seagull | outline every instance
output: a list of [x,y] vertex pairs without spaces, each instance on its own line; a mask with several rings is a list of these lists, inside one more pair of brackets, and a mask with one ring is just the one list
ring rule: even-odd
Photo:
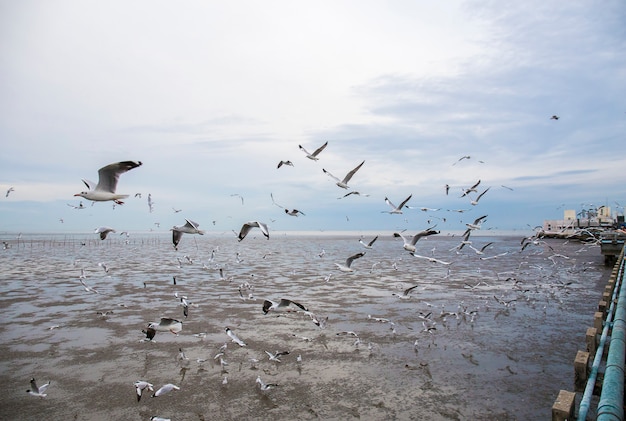
[[260,376],[258,376],[256,380],[256,384],[257,382],[260,386],[261,391],[265,391],[273,387],[275,387],[279,386],[278,384],[270,383],[267,384],[261,380]]
[[342,199],[351,195],[355,195],[367,197],[371,196],[369,194],[365,194],[358,191],[351,191],[342,196],[337,198],[338,199]]
[[293,216],[297,217],[298,215],[299,214],[303,214],[301,215],[306,216],[304,213],[296,209],[291,210],[285,209],[285,213],[291,216]]
[[484,221],[485,218],[487,218],[487,215],[484,215],[480,217],[475,219],[472,224],[466,224],[466,225],[470,230],[479,229]]
[[410,287],[403,290],[402,294],[400,294],[392,293],[392,295],[396,296],[401,299],[409,299],[411,298],[410,294],[415,288],[419,287],[419,285],[415,285],[415,286]]
[[226,327],[225,330],[227,335],[231,338],[233,342],[237,343],[238,345],[242,347],[246,346],[246,345],[242,340],[238,338],[235,334],[230,328]]
[[382,211],[383,213],[398,214],[403,214],[402,210],[408,201],[411,199],[412,195],[409,195],[405,200],[401,202],[399,206],[395,206],[386,196],[385,199],[385,203],[386,203],[393,209],[390,211]]
[[464,197],[468,195],[469,193],[473,192],[477,192],[477,190],[476,189],[481,182],[480,178],[476,183],[469,188],[464,190],[463,194],[459,197]]
[[305,148],[300,145],[298,145],[299,149],[303,151],[306,155],[306,157],[310,159],[316,161],[320,159],[316,156],[320,153],[321,153],[328,144],[328,142],[325,142],[325,143],[313,152],[312,154],[308,152]]
[[89,190],[73,195],[79,196],[92,201],[112,201],[120,205],[124,203],[120,200],[127,198],[129,195],[116,194],[116,188],[120,175],[132,169],[142,165],[142,161],[123,161],[104,166],[98,170],[99,180],[97,185],[90,181],[84,179],[82,180]]
[[419,255],[414,253],[414,252],[409,253],[414,257],[424,259],[429,261],[432,263],[437,263],[445,265],[449,265],[453,263],[451,262],[446,262],[432,257]]
[[343,179],[344,180],[340,180],[325,169],[322,169],[324,173],[325,173],[335,180],[336,180],[336,185],[344,189],[348,189],[349,188],[347,184],[354,175],[361,167],[364,163],[366,161],[362,161],[359,165],[349,172],[346,175]]
[[150,193],[149,192],[147,201],[149,208],[149,212],[152,213],[154,209],[154,202],[152,201],[152,197]]
[[364,243],[362,239],[363,238],[359,239],[359,243],[363,245],[364,247],[368,249],[372,249],[372,247],[374,243],[378,238],[378,235],[374,237],[370,242],[366,243]]
[[182,211],[182,209],[177,209],[174,207],[172,207],[172,208],[174,212],[174,213],[178,213]]
[[82,201],[81,200],[78,206],[67,203],[69,204],[66,204],[74,209],[85,209],[85,206],[84,206]]
[[483,246],[479,249],[477,249],[471,245],[469,245],[470,248],[476,252],[476,254],[481,255],[485,254],[484,253],[484,250],[492,244],[493,244],[493,242],[489,242]]
[[292,166],[292,167],[294,166],[292,162],[290,160],[284,161],[281,160],[278,164],[277,167],[277,169],[281,168],[283,165]]
[[241,241],[245,238],[249,231],[254,227],[258,227],[266,238],[269,240],[269,231],[268,226],[264,223],[257,221],[248,221],[250,222],[244,223],[238,235],[238,240]]
[[105,240],[108,234],[111,232],[115,233],[116,231],[112,228],[104,226],[102,227],[100,227],[95,230],[94,233],[99,234],[101,240]]
[[416,252],[416,244],[419,239],[423,237],[438,234],[441,232],[433,229],[434,227],[425,230],[421,231],[416,234],[409,240],[400,233],[393,233],[394,237],[398,238],[402,238],[403,242],[404,242],[403,247],[406,250],[410,252]]
[[290,354],[290,352],[288,351],[277,352],[274,354],[271,353],[267,351],[264,352],[267,354],[270,361],[280,362],[282,361],[278,358],[281,356]]
[[26,392],[33,396],[42,397],[42,398],[48,396],[45,392],[46,390],[49,386],[51,382],[49,381],[48,383],[41,385],[43,386],[38,387],[34,378],[30,378],[30,385],[31,389],[26,390]]
[[167,393],[173,390],[180,390],[180,387],[170,383],[164,385],[155,392],[152,396],[153,397],[157,397]]
[[271,311],[277,311],[281,310],[292,311],[299,311],[293,307],[299,308],[304,311],[309,311],[306,307],[299,303],[288,299],[282,298],[279,302],[275,302],[270,300],[264,300],[263,307],[263,313],[266,314]]
[[472,157],[468,155],[464,156],[463,156],[458,159],[454,164],[453,162],[453,167],[457,163],[465,159],[469,159]]
[[145,333],[148,340],[152,340],[156,334],[157,331],[168,331],[176,335],[181,331],[183,327],[183,323],[175,319],[169,318],[161,318],[159,322],[152,322],[148,324],[147,329],[141,331]]
[[335,263],[335,264],[340,271],[347,272],[351,272],[355,271],[351,268],[351,265],[354,260],[359,258],[365,255],[365,252],[360,252],[356,254],[351,256],[346,259],[345,265],[343,264]]
[[150,419],[150,421],[171,421],[171,419],[169,418],[165,418],[156,416],[152,416]]
[[483,195],[489,191],[490,187],[488,187],[488,188],[478,195],[476,199],[475,200],[471,200],[471,205],[475,205],[474,206],[478,204],[478,202]]
[[153,391],[154,391],[153,385],[145,381],[144,381],[139,380],[134,383],[134,385],[136,389],[137,397],[137,401],[139,402],[142,396],[142,394],[143,390],[147,388],[148,390]]
[[549,118],[552,120],[558,120],[559,118],[559,116],[555,115],[553,115]]
[[198,229],[199,224],[191,220],[185,219],[186,222],[185,225],[179,226],[175,226],[171,229],[172,233],[172,239],[174,247],[177,251],[177,247],[182,237],[183,233],[204,235],[204,231]]
[[236,193],[234,194],[229,195],[232,197],[236,196],[240,197],[240,199],[243,206],[244,204],[244,199],[242,195]]
[[5,198],[8,198],[9,194],[14,191],[15,191],[14,187],[11,187],[6,191]]

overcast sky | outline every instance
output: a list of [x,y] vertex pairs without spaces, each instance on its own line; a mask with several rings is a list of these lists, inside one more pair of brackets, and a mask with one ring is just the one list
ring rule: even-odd
[[[441,230],[459,230],[479,216],[489,215],[482,229],[525,229],[562,216],[564,210],[606,205],[615,209],[626,202],[624,175],[626,160],[626,4],[620,0],[567,2],[547,1],[504,2],[488,1],[236,1],[0,1],[0,232],[89,232],[102,225],[130,231],[163,230],[193,219],[206,229],[229,232],[249,220],[262,220],[276,230],[419,230],[436,223]],[[131,195],[123,206],[83,201],[86,209],[76,210],[83,179],[96,180],[99,167],[122,160],[139,160],[143,165],[121,176],[117,192]],[[348,184],[363,195],[346,195],[322,169],[341,178],[363,160],[364,164]],[[481,179],[478,192],[491,187],[475,207],[460,193]],[[396,204],[413,194],[403,215],[388,215],[385,196]],[[329,141],[318,162],[307,159],[298,144],[311,151]],[[271,193],[278,205],[302,211],[306,215],[293,218],[271,202]],[[276,169],[279,160],[291,160],[294,165]],[[147,194],[154,200],[154,212],[149,212]]]

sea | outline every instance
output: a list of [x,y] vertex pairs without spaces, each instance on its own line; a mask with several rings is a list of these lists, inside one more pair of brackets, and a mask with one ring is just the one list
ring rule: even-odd
[[[361,234],[345,232],[272,233],[268,240],[255,229],[241,242],[231,233],[185,234],[175,250],[169,233],[111,234],[103,241],[93,234],[0,234],[0,305],[3,321],[0,325],[0,420],[149,420],[153,417],[174,420],[218,420],[271,418],[278,420],[513,420],[550,419],[552,406],[560,390],[574,390],[574,361],[577,351],[585,349],[585,338],[610,273],[596,244],[560,239],[526,239],[520,234],[481,233],[462,246],[462,236],[445,232],[420,239],[413,254],[403,249],[403,241],[387,232]],[[151,341],[146,334],[148,325],[164,318],[182,322],[181,332],[158,331]],[[285,298],[299,304],[263,313],[264,300],[278,301]],[[50,382],[43,398],[26,393],[33,377],[39,385]],[[176,385],[179,389],[152,398],[153,393],[166,383]],[[154,385],[138,398],[134,383],[141,380]],[[349,273],[337,269],[351,256],[355,256]],[[225,328],[235,334],[245,346],[232,341]],[[269,359],[269,354],[283,353],[276,362]],[[364,246],[376,236],[370,249]]]

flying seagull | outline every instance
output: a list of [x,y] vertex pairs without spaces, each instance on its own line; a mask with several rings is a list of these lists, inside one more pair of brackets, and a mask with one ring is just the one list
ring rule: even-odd
[[239,345],[239,346],[244,347],[247,345],[239,338],[237,336],[230,328],[226,327],[225,329],[226,333],[231,339],[231,340]]
[[291,353],[288,351],[276,352],[275,354],[265,351],[266,355],[267,354],[270,361],[280,362],[282,361],[278,358],[281,356],[285,355],[289,355]]
[[99,234],[101,240],[105,240],[108,234],[112,232],[114,233],[116,232],[113,228],[102,226],[104,227],[100,227],[95,230],[94,233]]
[[359,258],[365,255],[365,252],[360,252],[356,254],[351,256],[346,259],[345,265],[343,264],[335,263],[335,264],[340,271],[347,272],[351,272],[355,271],[351,268],[351,265],[354,260]]
[[270,388],[278,386],[278,384],[271,383],[267,383],[267,384],[261,380],[260,376],[258,376],[256,380],[256,383],[260,385],[260,389],[263,391],[269,390]]
[[171,229],[172,233],[172,239],[174,247],[177,251],[177,247],[182,237],[183,233],[204,235],[204,231],[198,229],[199,224],[191,220],[185,219],[186,222],[185,225],[179,226],[175,226]]
[[305,214],[297,209],[290,210],[286,209],[285,209],[285,213],[291,216],[298,216],[298,214],[303,214],[301,215],[306,216]]
[[408,201],[411,199],[412,195],[409,195],[406,199],[401,202],[399,206],[394,205],[386,196],[385,199],[385,203],[386,203],[393,209],[390,211],[382,211],[383,213],[398,214],[403,214],[402,210]]
[[482,224],[487,216],[488,215],[484,215],[480,217],[475,219],[472,224],[468,223],[466,225],[470,230],[479,229],[480,229]]
[[362,238],[359,239],[359,243],[363,245],[365,248],[370,249],[371,249],[374,243],[378,238],[378,235],[371,240],[371,241],[367,243],[363,242]]
[[155,392],[152,396],[153,397],[157,397],[167,393],[173,390],[180,390],[180,387],[170,383],[164,385]]
[[257,221],[248,221],[250,222],[244,223],[238,235],[238,240],[241,241],[243,240],[252,228],[256,227],[260,228],[261,231],[265,237],[269,240],[269,231],[268,226],[264,223]]
[[49,386],[51,382],[49,381],[48,383],[41,385],[43,386],[38,387],[34,378],[30,378],[30,389],[26,390],[26,392],[33,396],[42,397],[42,398],[48,396],[45,392],[46,390]]
[[552,120],[558,120],[559,118],[559,116],[555,115],[553,115],[549,118]]
[[463,194],[459,197],[464,197],[468,195],[469,193],[473,192],[477,192],[477,189],[476,189],[481,182],[480,178],[475,184],[468,188],[464,190]]
[[416,244],[419,239],[423,237],[432,235],[437,234],[440,232],[433,229],[434,227],[423,230],[419,232],[409,239],[405,238],[401,233],[393,233],[394,237],[398,238],[402,238],[403,242],[404,242],[403,247],[406,250],[410,252],[416,252]]
[[282,160],[278,163],[277,168],[277,169],[281,168],[283,165],[290,166],[294,166],[292,162],[290,160],[284,161]]
[[117,185],[120,175],[132,169],[142,165],[142,161],[122,161],[104,166],[98,170],[99,180],[97,185],[88,180],[82,180],[89,190],[73,195],[79,196],[92,201],[112,201],[120,205],[124,203],[120,200],[126,198],[130,195],[118,194],[116,192]]
[[10,187],[6,192],[5,197],[8,197],[11,192],[15,191],[14,187]]
[[271,301],[266,299],[263,304],[263,313],[266,314],[271,311],[277,311],[282,310],[289,311],[293,310],[294,311],[298,311],[298,309],[305,311],[309,311],[306,307],[299,303],[288,299],[282,299],[278,302]]
[[159,322],[153,322],[149,323],[146,329],[141,331],[146,334],[146,339],[152,340],[156,334],[157,331],[162,331],[166,332],[168,331],[176,335],[181,331],[183,327],[183,323],[175,319],[169,318],[161,318]]
[[149,391],[154,391],[153,385],[145,381],[144,381],[139,380],[134,383],[135,389],[136,387],[137,401],[139,402],[142,396],[142,392],[146,389],[151,390]]
[[324,173],[325,173],[335,180],[336,180],[336,185],[344,189],[348,189],[349,188],[348,184],[347,184],[354,175],[361,167],[364,163],[366,161],[362,161],[362,162],[349,172],[347,173],[345,177],[341,180],[333,175],[331,173],[324,169],[322,169]]
[[478,202],[483,195],[489,191],[490,187],[489,187],[483,191],[483,192],[479,194],[475,200],[471,200],[470,203],[475,206],[479,203]]
[[321,153],[328,144],[328,142],[325,142],[325,143],[313,152],[312,154],[308,152],[305,148],[300,145],[298,145],[299,149],[303,151],[306,155],[306,157],[310,159],[316,161],[320,159],[316,156],[320,153]]

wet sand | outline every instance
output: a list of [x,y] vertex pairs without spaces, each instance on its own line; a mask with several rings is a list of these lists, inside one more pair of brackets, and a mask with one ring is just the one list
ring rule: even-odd
[[[573,390],[573,361],[577,351],[585,348],[585,336],[608,276],[599,248],[560,240],[529,247],[520,254],[519,237],[480,237],[476,243],[495,242],[483,257],[509,252],[498,259],[482,260],[472,250],[450,251],[460,239],[441,235],[418,242],[418,253],[455,263],[447,267],[410,256],[392,236],[381,236],[372,250],[365,250],[355,237],[307,236],[276,236],[268,241],[252,236],[239,243],[231,236],[184,237],[177,252],[164,236],[97,242],[76,239],[53,241],[27,238],[0,253],[0,305],[5,323],[0,325],[1,402],[0,419],[148,420],[152,415],[179,420],[237,419],[365,419],[498,420],[547,419],[559,389]],[[297,300],[318,316],[329,318],[323,330],[302,313],[262,313],[263,298]],[[184,321],[180,335],[159,331],[153,341],[145,341],[141,329],[164,316]],[[157,387],[170,382],[181,389],[153,399],[148,393],[137,403],[133,382],[146,379]],[[36,398],[25,393],[33,376],[41,383],[51,380],[47,398]],[[354,273],[340,273],[334,264],[361,250],[367,254],[353,263]],[[194,302],[186,320],[175,292]],[[240,348],[223,331],[227,325],[248,345]],[[264,351],[290,351],[278,363],[269,361]],[[262,392],[254,382],[257,377],[280,386]],[[255,299],[241,299],[238,287],[247,282]],[[100,293],[86,292],[78,280],[83,267],[87,284]],[[414,285],[419,285],[407,300],[393,296]],[[224,368],[213,358],[225,342]],[[222,267],[231,280],[221,280],[216,267]],[[356,331],[360,344],[353,335],[336,335],[343,331]],[[189,361],[176,359],[182,347]],[[437,329],[424,332],[423,320]],[[457,315],[440,316],[443,310]],[[249,358],[260,359],[253,367]],[[206,331],[204,339],[193,336]]]

